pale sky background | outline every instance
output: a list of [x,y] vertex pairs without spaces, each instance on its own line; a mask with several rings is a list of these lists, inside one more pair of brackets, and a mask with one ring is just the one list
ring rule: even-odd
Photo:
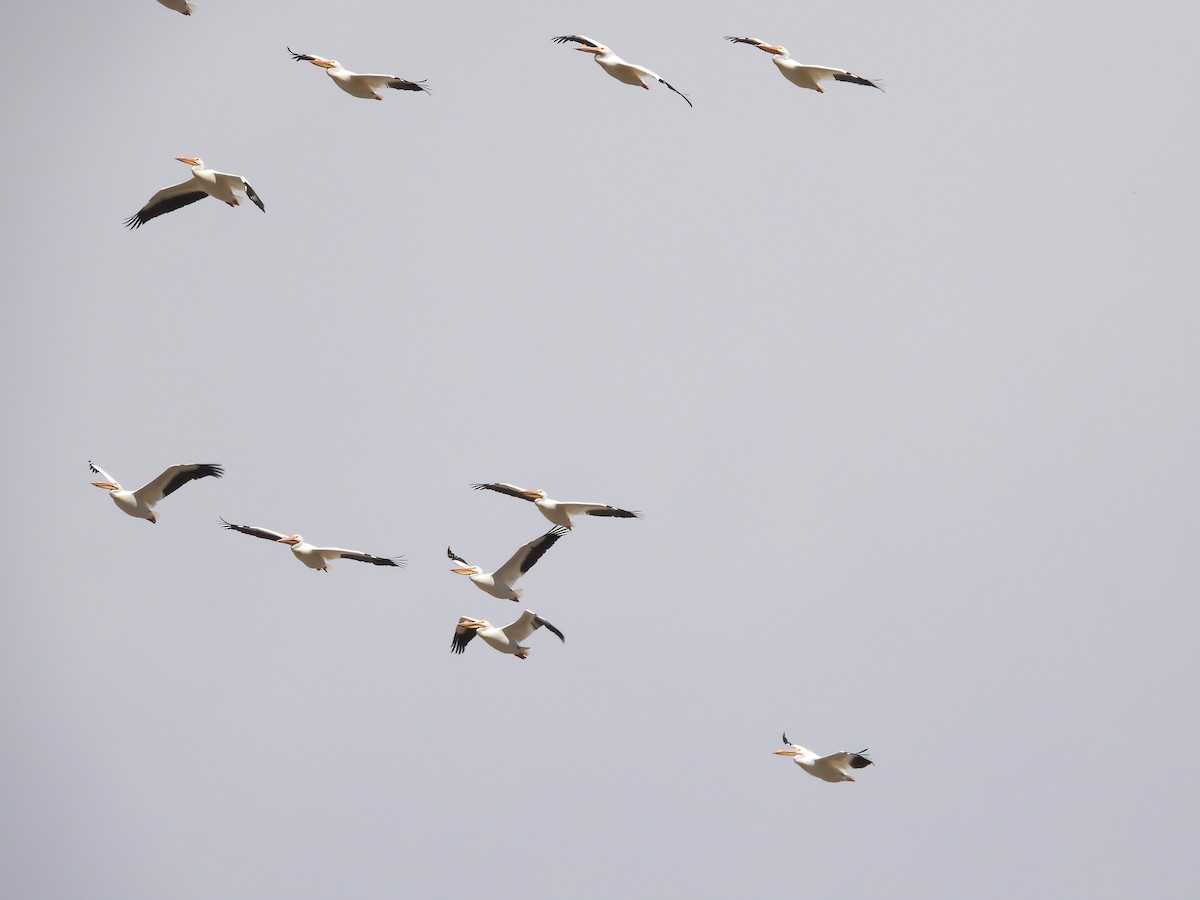
[[[7,320],[2,334],[8,570],[0,633],[0,895],[17,898],[674,897],[938,898],[1195,896],[1197,823],[1197,218],[1196,11],[1181,4],[951,3],[308,3],[205,1],[190,20],[147,0],[8,4],[3,7]],[[459,614],[506,623],[520,612],[448,572],[447,545],[488,569],[549,526],[530,505],[467,487],[494,479],[646,511],[644,521],[586,520],[524,579],[525,603],[566,632],[565,645],[539,631],[524,663],[474,643],[462,658],[448,652]],[[157,190],[187,177],[181,154],[248,178],[268,211],[204,201],[129,232],[120,225]],[[156,527],[124,516],[90,482],[89,458],[135,488],[175,462],[219,462],[228,472],[166,498]],[[341,561],[325,576],[302,568],[285,548],[218,529],[217,516],[411,561],[404,572]],[[834,83],[824,96],[789,86],[762,52],[720,40],[727,33],[782,42],[800,59],[883,79],[888,92]],[[284,46],[427,82],[433,94],[354,100]],[[782,732],[821,752],[869,747],[876,762],[855,784],[825,785],[772,753]],[[585,32],[692,96],[623,86],[551,35]]]

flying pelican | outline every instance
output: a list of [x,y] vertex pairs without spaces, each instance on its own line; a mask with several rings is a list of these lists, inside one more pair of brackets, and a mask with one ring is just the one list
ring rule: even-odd
[[167,8],[187,16],[191,16],[193,8],[187,0],[158,0],[159,3]]
[[263,539],[291,545],[291,549],[296,558],[309,568],[324,572],[328,572],[328,563],[336,559],[341,558],[364,562],[379,566],[405,567],[404,557],[388,558],[379,557],[359,551],[329,547],[317,547],[307,543],[298,533],[290,536],[263,528],[233,524],[221,518],[220,522],[224,528]]
[[383,88],[390,88],[399,90],[428,92],[427,88],[423,87],[424,81],[418,82],[410,81],[394,75],[370,74],[358,74],[343,68],[339,62],[317,56],[296,53],[288,47],[288,51],[295,61],[308,61],[315,65],[326,69],[327,74],[342,90],[358,98],[380,100],[384,99],[376,91]]
[[744,37],[725,37],[731,42],[749,44],[772,55],[773,61],[786,79],[799,87],[825,93],[819,82],[829,80],[848,82],[883,89],[880,84],[842,69],[821,66],[801,64],[791,59],[786,48],[778,45],[772,45],[754,38]]
[[253,189],[241,176],[219,172],[205,168],[201,158],[176,157],[176,159],[191,166],[193,175],[186,181],[164,188],[153,195],[143,208],[124,222],[129,228],[136,229],[151,219],[181,208],[210,196],[236,207],[240,203],[234,192],[243,191],[256,206],[265,213],[265,206]]
[[93,485],[108,490],[113,501],[122,511],[131,516],[147,520],[154,525],[157,521],[154,509],[158,502],[190,481],[206,477],[222,477],[223,467],[213,464],[184,464],[170,467],[153,480],[135,491],[125,490],[107,473],[89,460],[89,469],[104,480],[92,482]]
[[485,620],[478,620],[460,616],[451,645],[452,652],[462,654],[472,639],[478,635],[490,646],[501,652],[514,655],[519,659],[526,659],[530,648],[521,645],[520,641],[527,639],[533,632],[544,626],[565,643],[565,638],[561,631],[552,624],[532,611],[526,610],[517,620],[504,627],[498,627]]
[[508,483],[471,484],[474,490],[489,490],[533,502],[545,517],[553,524],[569,529],[573,528],[571,516],[586,515],[604,517],[641,518],[640,512],[626,510],[603,504],[559,501],[548,498],[544,490],[526,490]]
[[855,753],[843,751],[822,757],[803,747],[789,742],[785,732],[782,738],[785,746],[773,752],[777,755],[792,756],[795,763],[816,777],[829,782],[856,781],[849,773],[848,769],[861,769],[874,763],[864,755],[869,751],[865,750]]
[[484,573],[480,567],[471,565],[448,549],[448,557],[457,565],[450,570],[457,574],[466,575],[479,588],[494,597],[517,602],[523,591],[513,589],[512,584],[531,568],[553,544],[568,532],[566,528],[556,527],[523,546],[502,566],[492,573]]
[[643,67],[627,63],[605,46],[582,35],[564,35],[551,38],[554,43],[574,42],[581,45],[576,50],[594,54],[595,61],[610,75],[623,83],[642,87],[649,91],[649,85],[642,79],[647,78],[656,80],[680,96],[688,103],[689,107],[693,106],[689,98],[655,73]]

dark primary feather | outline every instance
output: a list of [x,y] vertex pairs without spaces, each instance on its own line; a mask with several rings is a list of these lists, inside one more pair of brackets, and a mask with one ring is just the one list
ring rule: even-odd
[[460,562],[465,564],[465,560],[461,557],[453,553],[453,551],[448,547],[447,553],[449,559],[456,562]]
[[124,224],[131,229],[136,229],[152,219],[203,199],[208,195],[202,191],[197,191],[173,196],[160,201],[152,206],[145,207],[126,220]]
[[725,39],[736,43],[743,43],[757,46],[762,44],[763,42],[757,39],[746,37],[738,37],[726,36]]
[[462,654],[470,641],[475,638],[477,631],[474,629],[465,629],[457,628],[452,639],[452,652],[458,654]]
[[595,48],[600,46],[598,43],[580,36],[572,35],[557,36],[552,38],[552,41],[560,44],[568,42],[574,42],[586,46]]
[[301,54],[292,51],[289,46],[287,49],[288,53],[292,55],[293,59],[297,61],[311,61],[317,58],[311,55]]
[[409,91],[419,91],[428,93],[429,89],[423,86],[424,80],[417,82],[397,78],[387,83],[387,87],[393,89]]
[[364,562],[379,566],[390,566],[402,568],[406,566],[406,561],[404,557],[388,558],[383,558],[364,553],[342,553],[341,558]]
[[520,572],[524,574],[562,537],[568,533],[568,529],[561,526],[557,526],[531,543],[529,552],[520,568]]
[[782,738],[783,736],[783,743],[786,744],[790,745],[791,743],[788,739],[786,735],[786,732],[784,732]]
[[531,502],[535,502],[534,498],[524,495],[517,489],[512,486],[502,483],[479,483],[471,485],[472,489],[477,490],[489,490],[515,497]]
[[638,511],[631,511],[605,505],[602,509],[587,510],[586,514],[591,516],[608,517],[637,518],[641,518],[641,513]]
[[265,213],[265,206],[257,194],[249,184],[243,180],[243,182],[247,196],[258,208]]
[[845,71],[844,73],[835,73],[833,76],[834,80],[868,86],[876,88],[882,91],[884,90],[881,84]]
[[869,751],[865,749],[852,756],[850,763],[851,768],[860,769],[874,764],[873,761],[869,760],[864,754]]
[[205,477],[222,477],[223,469],[220,465],[210,464],[200,464],[193,470],[179,472],[167,482],[163,489],[163,497],[168,496],[188,482]]
[[263,539],[274,541],[279,541],[280,534],[264,529],[252,526],[238,525],[227,521],[219,517],[219,520],[224,528]]
[[559,637],[560,641],[565,642],[565,638],[562,632],[552,624],[539,615],[535,615],[533,620],[534,631],[541,627],[545,627],[554,634]]
[[688,103],[689,107],[695,108],[694,107],[688,96],[682,93],[660,77],[656,80],[658,80],[667,87],[680,96]]

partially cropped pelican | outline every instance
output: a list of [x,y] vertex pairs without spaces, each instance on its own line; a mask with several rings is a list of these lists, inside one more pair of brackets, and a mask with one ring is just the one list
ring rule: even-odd
[[404,567],[406,563],[403,557],[387,558],[374,556],[360,551],[329,547],[319,547],[309,544],[298,534],[288,535],[263,528],[230,523],[222,518],[220,521],[223,527],[248,535],[289,545],[295,557],[309,568],[327,573],[329,562],[341,558],[364,562],[379,566]]
[[617,508],[606,504],[558,501],[548,498],[543,490],[527,490],[508,483],[480,483],[471,485],[474,490],[489,490],[533,502],[546,519],[553,524],[569,529],[573,528],[572,516],[585,515],[603,517],[641,518],[640,512]]
[[567,532],[566,528],[556,527],[523,546],[502,566],[492,573],[484,573],[480,567],[471,565],[448,549],[448,557],[457,565],[450,570],[457,574],[468,576],[477,587],[494,597],[515,602],[520,599],[522,591],[514,589],[512,585],[539,560],[544,553]]
[[358,74],[344,68],[338,61],[311,55],[297,53],[288,47],[288,51],[295,61],[309,61],[314,65],[325,69],[328,76],[344,91],[357,98],[380,100],[384,99],[375,91],[386,88],[408,91],[429,92],[424,86],[424,81],[418,82],[407,80],[394,75],[372,74]]
[[830,80],[853,83],[883,90],[880,84],[842,69],[799,63],[791,59],[787,48],[748,37],[725,37],[729,41],[748,44],[770,54],[773,61],[786,79],[796,86],[824,93],[824,89],[820,86],[820,82]]
[[478,635],[487,644],[500,652],[514,655],[520,659],[526,659],[530,648],[521,645],[521,641],[526,639],[539,628],[544,627],[557,636],[565,643],[565,638],[561,631],[545,619],[531,611],[527,610],[516,621],[504,627],[498,627],[485,620],[479,620],[460,616],[452,642],[452,652],[462,654],[471,640]]
[[92,482],[94,486],[108,490],[113,501],[122,511],[131,516],[156,523],[155,507],[158,502],[190,481],[206,477],[222,477],[223,467],[213,464],[184,464],[170,467],[153,480],[135,491],[125,490],[107,473],[89,460],[89,469],[103,480]]
[[253,189],[241,176],[219,172],[206,168],[202,159],[193,157],[176,157],[180,161],[192,167],[192,177],[186,181],[159,190],[137,213],[126,220],[125,225],[134,230],[152,219],[203,199],[209,195],[235,208],[240,204],[235,192],[244,192],[249,199],[265,213],[265,206]]
[[193,8],[187,0],[158,0],[159,3],[167,8],[187,16],[191,16]]
[[641,66],[628,63],[618,56],[609,48],[583,35],[564,35],[551,38],[556,43],[574,42],[581,45],[576,50],[593,54],[596,62],[609,74],[622,83],[649,89],[645,79],[656,80],[680,96],[692,107],[693,105],[689,98],[655,73]]
[[788,741],[785,732],[782,738],[785,746],[773,752],[777,755],[791,756],[796,764],[816,777],[829,782],[856,781],[849,773],[849,769],[860,769],[874,764],[864,755],[869,751],[865,750],[855,753],[843,751],[825,756],[819,757],[812,751]]

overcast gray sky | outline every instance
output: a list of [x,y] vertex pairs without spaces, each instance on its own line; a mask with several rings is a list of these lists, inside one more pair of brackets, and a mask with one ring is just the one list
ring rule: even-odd
[[[842,898],[1191,896],[1195,889],[1197,389],[1195,11],[1173,4],[1020,3],[984,10],[942,3],[454,3],[418,5],[207,0],[187,19],[150,1],[99,3],[5,5],[5,207],[3,356],[8,573],[0,632],[0,894],[36,898],[797,896]],[[524,663],[474,643],[462,658],[448,652],[459,614],[508,622],[520,612],[448,573],[447,546],[489,569],[548,526],[529,504],[467,488],[494,479],[646,511],[644,521],[586,520],[524,579],[525,603],[564,631],[565,645],[539,631]],[[128,232],[120,225],[158,189],[187,177],[181,154],[248,178],[268,211],[204,201]],[[192,484],[163,501],[157,526],[124,517],[90,482],[89,458],[134,488],[175,462],[220,462],[228,475]],[[404,572],[341,562],[325,576],[298,565],[286,548],[219,530],[217,516],[410,560]],[[727,33],[783,43],[799,58],[883,79],[888,92],[835,83],[824,96],[789,86],[762,52],[721,41]],[[356,101],[284,47],[427,82],[433,93]],[[877,763],[853,784],[825,785],[772,754],[781,732],[821,752],[869,747]],[[551,35],[584,32],[692,96],[623,86]]]

